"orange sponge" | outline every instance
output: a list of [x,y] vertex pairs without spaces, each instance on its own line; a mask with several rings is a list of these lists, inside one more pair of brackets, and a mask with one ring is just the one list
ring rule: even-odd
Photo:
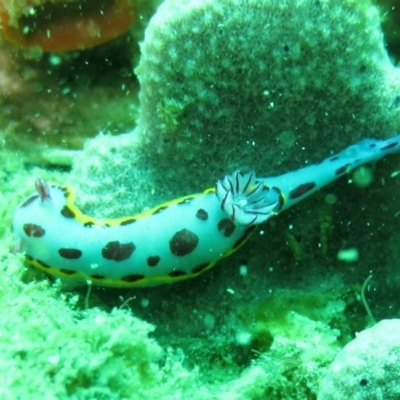
[[97,0],[49,2],[49,0],[43,0],[39,6],[28,7],[13,15],[4,3],[0,4],[0,19],[4,36],[13,43],[25,48],[40,47],[44,52],[59,51],[66,51],[89,48],[106,42],[124,33],[131,25],[135,17],[134,10],[129,0]]

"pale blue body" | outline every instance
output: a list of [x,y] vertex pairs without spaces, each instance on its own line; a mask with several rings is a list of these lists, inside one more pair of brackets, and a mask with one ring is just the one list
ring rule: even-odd
[[[316,164],[312,164],[301,169],[286,173],[276,177],[260,178],[266,185],[279,187],[282,192],[286,194],[286,200],[282,210],[289,208],[306,197],[317,191],[322,187],[330,183],[363,164],[374,162],[390,154],[400,152],[400,134],[389,139],[381,141],[370,139],[365,139],[358,143],[350,146],[340,152],[325,159],[320,163]],[[312,180],[316,185],[313,189],[296,199],[290,199],[288,195],[292,190],[299,186],[299,183],[311,182]],[[337,169],[344,166],[347,167],[340,174],[336,174]],[[393,147],[385,149],[388,145]]]
[[234,252],[254,229],[255,225],[264,222],[338,178],[362,164],[375,161],[391,153],[400,152],[400,135],[381,141],[366,139],[321,162],[275,177],[257,178],[253,172],[243,174],[237,171],[218,181],[215,190],[209,189],[202,193],[171,201],[140,215],[113,220],[96,220],[81,213],[74,204],[74,195],[68,187],[48,186],[42,179],[36,182],[37,191],[17,209],[14,217],[13,228],[16,235],[21,241],[27,256],[28,263],[58,277],[81,281],[91,280],[96,285],[126,287],[147,286],[173,282],[196,276],[211,267],[220,259]]

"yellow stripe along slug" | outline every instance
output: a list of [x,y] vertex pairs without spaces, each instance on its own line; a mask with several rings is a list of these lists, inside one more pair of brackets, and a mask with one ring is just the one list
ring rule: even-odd
[[319,163],[275,177],[257,178],[253,172],[242,174],[238,170],[218,181],[215,188],[208,189],[203,192],[170,201],[143,213],[127,218],[98,220],[82,214],[74,204],[75,196],[72,190],[66,186],[49,185],[42,179],[36,179],[36,192],[20,205],[14,215],[13,230],[26,254],[27,263],[54,276],[79,282],[91,281],[94,285],[120,287],[143,287],[175,282],[196,276],[214,266],[221,258],[229,256],[241,246],[258,225],[310,195],[322,187],[362,164],[378,160],[388,154],[400,151],[400,135],[383,141],[366,139]]

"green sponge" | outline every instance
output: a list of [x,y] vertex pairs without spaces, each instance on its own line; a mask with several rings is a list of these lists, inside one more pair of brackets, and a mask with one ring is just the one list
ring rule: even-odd
[[[185,165],[201,171],[196,178],[199,187],[209,184],[218,174],[238,167],[255,168],[262,174],[283,171],[279,164],[284,164],[285,170],[307,159],[316,159],[334,147],[338,148],[366,136],[390,135],[398,125],[399,71],[392,66],[384,48],[378,10],[370,1],[337,0],[166,0],[153,17],[145,33],[145,39],[141,47],[142,55],[137,71],[141,86],[138,128],[142,134],[148,159],[163,170]],[[300,154],[300,160],[292,159]]]
[[318,400],[341,400],[347,398],[357,400],[381,400],[396,400],[400,398],[400,386],[398,377],[400,373],[400,319],[395,319],[381,321],[376,325],[357,334],[357,337],[344,347],[339,353],[329,368],[321,383],[318,395]]
[[[364,137],[384,137],[393,134],[400,125],[400,70],[392,65],[385,51],[378,10],[371,1],[345,0],[165,0],[147,26],[141,49],[142,53],[137,72],[141,85],[139,118],[134,134],[118,137],[111,144],[109,138],[101,137],[91,142],[82,157],[77,160],[71,181],[80,193],[90,191],[83,201],[87,212],[97,211],[98,215],[121,216],[181,195],[199,191],[214,184],[216,178],[237,168],[254,169],[261,176],[278,174],[319,159]],[[104,192],[111,198],[108,202],[114,209],[107,209]]]

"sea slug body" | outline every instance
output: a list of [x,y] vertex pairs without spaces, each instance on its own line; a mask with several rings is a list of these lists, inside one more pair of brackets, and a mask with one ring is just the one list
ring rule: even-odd
[[275,177],[259,178],[252,172],[243,174],[238,171],[219,180],[214,188],[167,202],[141,214],[125,218],[98,220],[83,214],[74,204],[75,196],[72,190],[65,186],[49,185],[41,179],[36,179],[36,191],[18,207],[14,217],[13,230],[26,254],[27,263],[60,278],[81,282],[90,281],[98,286],[132,287],[150,286],[175,282],[196,276],[215,265],[221,258],[229,256],[241,246],[258,225],[310,195],[322,187],[364,163],[375,161],[389,154],[400,151],[400,135],[383,141],[366,139],[319,163]]

